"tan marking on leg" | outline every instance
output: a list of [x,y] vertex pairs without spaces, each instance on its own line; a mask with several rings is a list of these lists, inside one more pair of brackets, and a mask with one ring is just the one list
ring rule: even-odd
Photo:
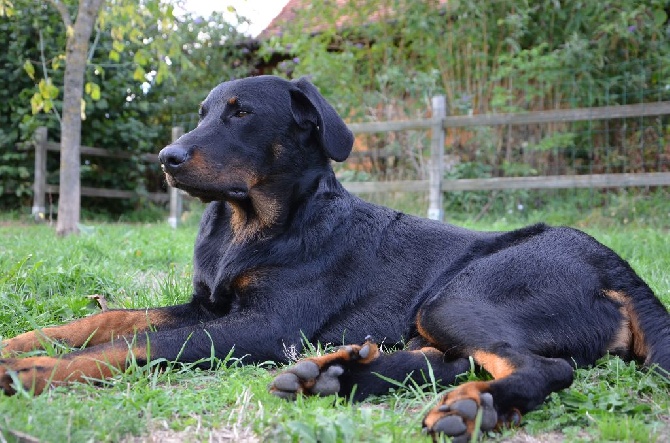
[[614,337],[607,348],[609,352],[616,353],[622,352],[628,355],[630,353],[633,336],[627,310],[624,306],[618,309],[621,312],[622,318],[619,328]]
[[5,355],[14,354],[44,348],[44,344],[49,341],[57,341],[62,342],[71,347],[91,346],[108,342],[121,337],[148,330],[153,326],[158,326],[167,321],[170,317],[165,313],[159,310],[115,310],[97,314],[61,326],[45,328],[28,332],[2,342],[1,352]]
[[429,355],[431,354],[435,355],[444,356],[443,352],[434,347],[429,346],[427,347],[423,347],[417,350],[413,350],[408,352],[415,353],[421,353],[425,355]]
[[378,346],[373,343],[366,343],[370,348],[368,355],[364,358],[358,358],[358,351],[364,346],[360,345],[349,345],[340,347],[335,351],[325,355],[317,357],[309,357],[304,360],[311,360],[321,368],[326,367],[333,363],[355,361],[362,364],[367,364],[379,357],[380,353]]
[[475,361],[485,369],[488,373],[492,375],[494,379],[498,379],[506,377],[514,373],[516,369],[512,363],[508,360],[495,354],[486,351],[478,350],[479,351],[474,351],[472,355]]
[[130,350],[124,343],[96,352],[83,351],[80,353],[68,354],[58,357],[31,357],[0,360],[0,388],[6,393],[11,395],[15,392],[9,372],[16,372],[18,379],[26,390],[33,390],[35,395],[42,393],[46,388],[73,382],[84,382],[88,380],[102,380],[110,378],[120,371],[125,371],[127,358],[131,351],[136,358],[146,359],[146,348],[134,347]]
[[628,350],[636,358],[645,361],[649,354],[649,349],[642,331],[637,313],[634,309],[632,301],[628,295],[619,291],[608,290],[603,293],[609,298],[621,305],[620,310],[623,317],[619,329],[608,346],[608,350],[613,351],[624,349]]
[[429,344],[436,345],[438,344],[437,340],[434,339],[423,326],[421,320],[421,310],[419,310],[416,316],[415,322],[416,328],[417,326],[417,331],[424,339],[428,341]]

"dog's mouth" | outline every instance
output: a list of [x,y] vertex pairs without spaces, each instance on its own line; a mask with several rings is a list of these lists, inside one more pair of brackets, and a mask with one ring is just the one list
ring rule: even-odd
[[172,187],[183,190],[191,196],[197,198],[203,202],[208,203],[214,201],[225,201],[229,200],[238,201],[243,201],[249,199],[249,191],[245,187],[239,186],[226,186],[219,188],[203,187],[193,186],[180,181],[170,174],[166,172],[165,176],[168,184]]

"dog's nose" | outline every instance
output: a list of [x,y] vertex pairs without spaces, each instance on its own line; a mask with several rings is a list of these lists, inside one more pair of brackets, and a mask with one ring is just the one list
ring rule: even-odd
[[187,150],[183,146],[175,145],[169,145],[161,150],[159,154],[159,159],[165,170],[173,170],[177,168],[186,162],[189,156]]

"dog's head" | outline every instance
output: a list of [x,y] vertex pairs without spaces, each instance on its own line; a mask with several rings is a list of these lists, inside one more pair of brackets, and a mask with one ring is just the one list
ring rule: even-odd
[[253,198],[255,192],[267,199],[267,193],[288,192],[295,182],[310,171],[327,168],[329,159],[344,161],[352,149],[353,136],[343,121],[312,84],[304,78],[296,81],[288,81],[274,76],[260,76],[222,83],[212,90],[202,104],[199,112],[200,120],[196,128],[161,150],[159,156],[169,184],[205,201],[223,200],[241,202]]

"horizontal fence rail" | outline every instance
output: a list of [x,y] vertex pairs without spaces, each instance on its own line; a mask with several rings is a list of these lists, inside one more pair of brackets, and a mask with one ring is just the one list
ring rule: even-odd
[[[46,127],[40,127],[36,130],[33,143],[19,145],[19,149],[26,149],[35,148],[35,160],[32,215],[37,222],[43,220],[46,212],[46,194],[56,194],[60,192],[59,185],[47,184],[47,152],[60,152],[60,144],[46,140],[48,136]],[[81,186],[79,195],[91,197],[123,199],[129,199],[141,196],[157,203],[164,203],[169,201],[170,197],[168,193],[164,192],[144,193],[140,194],[135,191]],[[158,163],[158,155],[150,153],[138,155],[129,152],[112,150],[96,147],[80,146],[80,155],[116,159],[134,159],[148,163]]]
[[587,108],[563,109],[540,111],[534,111],[526,113],[507,113],[477,114],[470,116],[448,116],[440,118],[379,122],[351,123],[347,126],[355,134],[413,130],[428,130],[441,123],[444,129],[448,128],[532,124],[571,122],[664,115],[670,114],[670,101],[661,101],[661,102]]
[[[424,130],[432,130],[430,180],[344,182],[345,188],[354,193],[417,192],[429,192],[431,196],[437,193],[460,191],[532,189],[607,188],[645,186],[670,186],[670,172],[640,173],[620,173],[515,177],[504,177],[473,179],[444,179],[444,171],[442,162],[438,160],[444,152],[444,134],[448,128],[466,128],[470,127],[558,123],[670,115],[670,101],[589,108],[563,109],[517,113],[486,114],[466,116],[443,116],[435,114],[436,100],[434,96],[433,101],[433,118],[398,121],[354,123],[348,125],[353,134],[365,134],[397,131]],[[442,201],[431,198],[427,217],[442,220]],[[436,131],[442,132],[442,137],[435,137]]]
[[[621,173],[599,174],[551,176],[509,177],[470,179],[443,180],[440,188],[442,192],[494,190],[547,189],[602,188],[631,187],[642,186],[670,186],[670,173]],[[343,182],[344,187],[350,192],[359,194],[393,192],[428,192],[430,185],[430,180],[407,180],[403,181],[375,182]]]

